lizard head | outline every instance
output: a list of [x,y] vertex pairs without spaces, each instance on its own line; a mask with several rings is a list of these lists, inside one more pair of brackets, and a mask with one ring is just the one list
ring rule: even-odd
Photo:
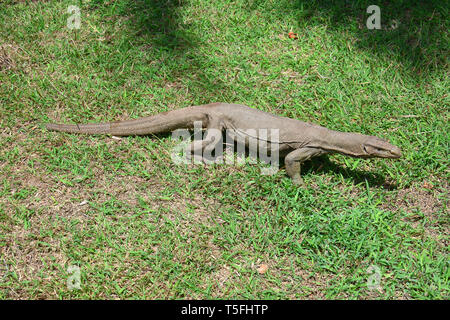
[[386,141],[374,136],[369,136],[367,140],[362,144],[362,148],[364,153],[363,157],[368,158],[376,157],[385,158],[399,158],[403,155],[401,149],[393,145]]

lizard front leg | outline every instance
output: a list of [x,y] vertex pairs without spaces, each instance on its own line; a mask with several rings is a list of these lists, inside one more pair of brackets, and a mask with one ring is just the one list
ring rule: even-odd
[[304,182],[300,174],[301,168],[301,164],[305,161],[313,157],[319,156],[323,154],[328,153],[326,151],[318,148],[304,147],[306,148],[300,148],[293,151],[288,154],[285,158],[286,171],[289,176],[292,180],[294,184],[299,185],[304,185]]

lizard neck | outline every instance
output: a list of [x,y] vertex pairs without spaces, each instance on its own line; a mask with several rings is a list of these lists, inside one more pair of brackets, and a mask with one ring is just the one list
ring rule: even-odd
[[357,157],[362,157],[366,154],[363,148],[363,143],[367,137],[367,136],[361,134],[348,132],[344,132],[336,131],[325,128],[321,128],[319,134],[315,137],[317,137],[319,141],[319,147],[328,151],[333,152],[339,153],[350,156]]

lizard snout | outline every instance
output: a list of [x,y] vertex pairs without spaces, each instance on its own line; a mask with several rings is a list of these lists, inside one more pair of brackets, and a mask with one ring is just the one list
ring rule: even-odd
[[402,155],[402,151],[399,147],[393,146],[390,151],[394,159],[395,158],[400,158]]

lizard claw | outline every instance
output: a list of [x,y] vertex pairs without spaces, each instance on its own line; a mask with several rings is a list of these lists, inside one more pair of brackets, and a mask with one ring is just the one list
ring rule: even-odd
[[301,187],[305,186],[305,184],[303,180],[300,176],[296,176],[298,177],[293,177],[292,180],[293,184],[299,186],[303,186]]

